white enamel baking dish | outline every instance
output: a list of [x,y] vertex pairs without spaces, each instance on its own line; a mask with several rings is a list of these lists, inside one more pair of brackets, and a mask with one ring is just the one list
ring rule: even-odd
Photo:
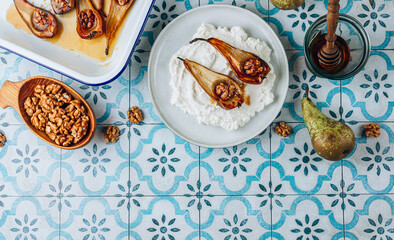
[[[16,29],[6,21],[6,13],[10,5],[13,4],[13,0],[1,0],[0,15],[0,47],[17,54],[32,61],[42,65],[87,85],[100,85],[108,83],[117,78],[126,66],[128,61],[136,46],[137,42],[152,9],[155,0],[134,0],[134,4],[127,14],[124,26],[118,34],[120,34],[117,42],[113,44],[114,50],[112,56],[104,62],[100,62],[75,52],[66,50],[36,37],[21,30]],[[50,0],[34,0],[34,5],[39,6],[43,6],[50,11]]]

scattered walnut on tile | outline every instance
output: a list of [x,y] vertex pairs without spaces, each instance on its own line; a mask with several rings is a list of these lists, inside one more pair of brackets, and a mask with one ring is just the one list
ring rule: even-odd
[[114,143],[118,141],[119,137],[119,128],[117,126],[113,125],[114,126],[109,126],[105,129],[104,136],[104,141],[107,143],[112,142],[110,143]]
[[276,126],[275,131],[278,135],[284,137],[288,137],[291,132],[291,128],[283,122],[282,122]]
[[3,135],[4,134],[0,132],[0,147],[3,147],[6,141],[6,137]]
[[141,111],[138,107],[134,106],[132,107],[131,107],[129,111],[127,113],[129,119],[132,123],[136,124],[140,123],[143,119],[143,116]]
[[379,125],[375,123],[370,123],[372,124],[365,124],[364,127],[364,131],[366,136],[369,137],[375,137],[375,138],[380,136],[380,127]]
[[37,129],[46,133],[50,139],[54,141],[57,144],[65,147],[79,142],[87,133],[89,126],[89,118],[85,106],[78,100],[73,99],[71,95],[65,91],[59,84],[53,84],[45,85],[41,84],[36,86],[34,90],[34,96],[27,98],[23,104],[27,114],[31,117],[31,124]]

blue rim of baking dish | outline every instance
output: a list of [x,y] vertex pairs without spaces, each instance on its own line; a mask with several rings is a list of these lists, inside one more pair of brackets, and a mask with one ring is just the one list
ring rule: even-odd
[[151,6],[150,6],[144,21],[137,38],[135,42],[127,60],[121,70],[111,79],[105,82],[101,83],[94,84],[90,83],[87,83],[81,80],[72,77],[60,71],[54,69],[44,64],[38,62],[32,59],[9,49],[0,45],[0,48],[4,49],[8,51],[26,59],[37,64],[47,68],[62,75],[86,85],[93,86],[97,86],[104,85],[110,83],[119,77],[123,72],[127,66],[129,61],[131,57],[134,52],[142,33],[143,33],[146,24],[154,4],[155,4],[156,0],[153,0]]

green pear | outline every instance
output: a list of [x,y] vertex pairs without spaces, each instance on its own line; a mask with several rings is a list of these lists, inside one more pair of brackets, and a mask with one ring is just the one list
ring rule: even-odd
[[335,161],[343,159],[352,152],[355,146],[355,137],[354,133],[350,127],[343,123],[330,118],[324,115],[308,97],[309,88],[307,88],[305,92],[305,96],[302,101],[302,112],[305,123],[308,129],[313,147],[318,154],[325,159]]
[[297,8],[303,4],[304,2],[304,0],[271,0],[271,3],[278,8],[282,10],[289,10]]

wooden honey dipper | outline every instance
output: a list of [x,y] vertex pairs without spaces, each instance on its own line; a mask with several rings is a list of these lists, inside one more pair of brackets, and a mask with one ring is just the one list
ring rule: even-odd
[[327,20],[327,33],[325,36],[326,43],[323,46],[318,53],[318,57],[319,63],[326,71],[337,72],[344,68],[347,63],[343,66],[344,59],[343,61],[342,51],[338,47],[336,43],[337,37],[335,33],[338,24],[339,18],[339,8],[340,10],[339,0],[329,0],[328,9]]

